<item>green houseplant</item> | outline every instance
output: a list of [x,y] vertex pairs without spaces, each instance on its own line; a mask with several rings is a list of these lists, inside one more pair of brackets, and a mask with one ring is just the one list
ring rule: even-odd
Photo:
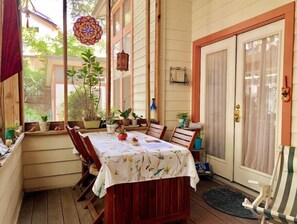
[[137,126],[137,120],[138,118],[142,118],[142,114],[141,116],[139,116],[134,112],[132,112],[132,124],[133,126]]
[[202,132],[200,131],[197,136],[194,144],[194,148],[197,150],[201,149],[202,145],[202,137],[204,136],[204,132]]
[[107,133],[109,134],[113,134],[115,133],[115,129],[116,129],[118,125],[115,122],[115,120],[117,117],[114,112],[110,112],[109,116],[107,117],[106,118],[106,123]]
[[99,61],[96,61],[96,57],[90,49],[89,49],[81,53],[81,58],[83,59],[82,68],[77,70],[73,66],[71,69],[67,70],[67,74],[68,78],[71,82],[75,89],[75,91],[80,100],[83,111],[83,115],[82,119],[84,122],[85,128],[99,128],[100,124],[100,119],[98,115],[99,106],[101,97],[101,79],[103,72],[103,67],[101,66]]
[[123,111],[119,110],[117,111],[119,112],[121,117],[123,118],[122,121],[123,125],[125,126],[129,126],[130,122],[129,116],[132,110],[132,108],[128,108],[128,109]]
[[14,140],[16,138],[15,133],[15,132],[20,126],[18,122],[13,123],[15,124],[10,124],[6,126],[5,127],[5,137],[6,139],[10,139]]
[[184,112],[181,112],[177,113],[176,117],[178,120],[179,124],[179,128],[185,128],[188,116],[188,113]]
[[40,116],[41,120],[42,121],[39,121],[40,132],[41,131],[48,131],[50,126],[50,122],[48,122],[48,115],[44,114],[46,115],[42,115]]

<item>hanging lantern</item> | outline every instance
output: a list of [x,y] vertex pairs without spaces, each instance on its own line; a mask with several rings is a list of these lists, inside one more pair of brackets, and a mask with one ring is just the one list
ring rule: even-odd
[[129,55],[123,51],[118,53],[117,54],[117,65],[116,69],[120,71],[128,71],[129,69]]

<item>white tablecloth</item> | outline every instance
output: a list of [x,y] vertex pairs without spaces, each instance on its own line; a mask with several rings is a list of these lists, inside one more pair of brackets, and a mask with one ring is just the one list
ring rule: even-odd
[[[118,140],[117,135],[119,134],[108,134],[104,132],[92,133],[84,134],[89,136],[91,141],[102,164],[99,174],[93,187],[93,192],[100,197],[103,197],[106,193],[106,189],[111,186],[116,184],[137,182],[144,181],[185,176],[189,176],[191,186],[195,189],[199,179],[196,170],[194,160],[191,153],[188,149],[163,141],[136,131],[127,132],[128,136],[127,140],[122,141]],[[131,145],[131,140],[133,137],[137,138],[139,142],[138,146]],[[153,142],[149,140],[157,140]]]

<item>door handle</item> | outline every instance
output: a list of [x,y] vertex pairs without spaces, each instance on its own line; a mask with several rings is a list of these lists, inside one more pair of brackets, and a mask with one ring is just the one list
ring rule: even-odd
[[240,106],[238,103],[235,107],[234,114],[234,121],[238,123],[240,122]]

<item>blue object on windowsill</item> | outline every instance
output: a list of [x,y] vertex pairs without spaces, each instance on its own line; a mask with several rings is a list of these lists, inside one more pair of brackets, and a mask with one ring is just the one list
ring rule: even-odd
[[194,146],[195,149],[197,150],[201,149],[202,141],[202,139],[201,138],[197,138],[195,141]]

